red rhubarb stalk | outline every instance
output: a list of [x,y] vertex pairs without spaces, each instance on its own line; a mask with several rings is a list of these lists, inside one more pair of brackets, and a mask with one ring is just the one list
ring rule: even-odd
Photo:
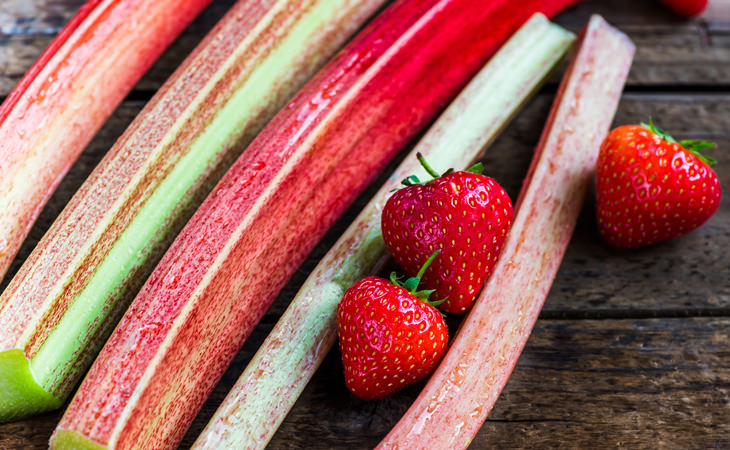
[[58,407],[72,391],[169,244],[224,172],[264,125],[381,5],[384,0],[239,0],[149,103],[79,190],[0,297],[0,411],[0,421]]
[[175,447],[220,376],[276,295],[324,233],[389,159],[424,127],[484,63],[500,44],[537,10],[552,14],[573,1],[526,1],[516,8],[510,0],[401,0],[386,10],[327,66],[283,109],[242,155],[182,231],[138,295],[89,372],[55,432],[52,446],[79,439],[109,448],[168,448]]
[[634,55],[634,46],[627,37],[610,26],[600,16],[594,16],[584,30],[581,44],[563,81],[517,203],[517,213],[502,254],[487,284],[454,339],[444,359],[410,409],[380,444],[378,449],[462,449],[468,446],[491,410],[516,363],[542,307],[569,241],[594,171],[599,147],[611,124]]
[[491,143],[571,46],[574,36],[537,13],[508,41],[449,106],[371,200],[312,272],[274,328],[268,336],[194,445],[193,449],[239,448],[263,450],[329,351],[336,339],[336,311],[345,291],[359,280],[373,273],[380,260],[388,255],[381,233],[381,212],[387,200],[405,177],[415,175],[422,179],[428,178],[416,155],[420,152],[435,168],[466,167]]
[[172,41],[211,0],[91,0],[82,7],[24,76],[0,108],[0,203],[4,206],[0,218],[0,279],[4,275],[41,210],[62,178],[97,131],[142,75]]

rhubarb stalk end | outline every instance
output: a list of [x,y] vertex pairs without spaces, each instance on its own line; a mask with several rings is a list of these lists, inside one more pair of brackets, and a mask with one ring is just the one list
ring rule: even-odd
[[107,447],[99,444],[87,438],[76,432],[69,430],[56,430],[51,439],[50,444],[50,449],[55,450],[106,450]]
[[62,402],[46,391],[35,379],[31,371],[30,362],[21,349],[12,349],[0,353],[0,422],[4,422],[18,419],[42,412],[52,410],[61,406]]

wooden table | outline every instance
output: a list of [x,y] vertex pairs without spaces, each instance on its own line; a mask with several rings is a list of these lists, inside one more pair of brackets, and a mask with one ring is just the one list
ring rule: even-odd
[[[641,250],[623,251],[606,247],[597,236],[592,197],[585,205],[573,239],[543,311],[515,371],[471,448],[730,448],[730,266],[730,204],[726,195],[716,215],[704,226],[685,237]],[[599,13],[630,35],[639,49],[615,122],[624,125],[650,117],[682,139],[707,139],[716,141],[721,149],[712,154],[719,162],[716,169],[724,187],[730,186],[730,24],[711,19],[684,21],[664,10],[655,0],[589,0],[555,18],[559,24],[578,31],[592,13]],[[363,402],[350,395],[344,386],[338,352],[333,350],[269,446],[274,449],[370,448],[377,443],[410,405],[422,383],[381,401]],[[43,212],[11,272],[17,268],[76,189],[142,106],[232,1],[217,0],[172,47],[120,107],[79,160]],[[0,95],[4,97],[83,0],[2,0],[0,7]],[[515,198],[556,90],[557,77],[545,87],[488,152],[484,161],[489,174],[499,180]],[[221,381],[184,440],[183,447],[189,447],[312,268],[375,190],[371,188],[324,239],[280,296]],[[23,421],[0,425],[0,449],[44,448],[61,411]]]

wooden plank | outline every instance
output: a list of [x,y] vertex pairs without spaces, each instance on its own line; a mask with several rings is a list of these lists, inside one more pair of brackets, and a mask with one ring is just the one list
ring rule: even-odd
[[[0,97],[6,96],[36,59],[51,41],[53,37],[84,1],[80,0],[13,0],[8,4],[3,0],[0,7]],[[212,4],[191,24],[160,58],[137,85],[135,89],[145,91],[156,91],[199,42],[202,38],[226,12],[236,0],[214,0]],[[147,98],[152,94],[146,93]]]
[[[629,26],[677,27],[691,23],[699,23],[724,25],[729,21],[722,13],[730,4],[727,0],[713,0],[708,12],[701,21],[689,21],[677,16],[654,0],[585,0],[566,11],[559,20],[564,25],[573,28],[581,28],[591,14],[600,14],[614,22]],[[14,34],[56,34],[60,28],[86,0],[4,0],[0,5],[0,33],[5,35]],[[229,7],[236,0],[215,0],[211,8],[217,9]]]
[[[676,15],[655,0],[588,0],[580,3],[557,18],[558,23],[574,31],[578,31],[592,14],[600,14],[628,34],[638,47],[628,84],[632,86],[660,85],[667,86],[692,86],[701,85],[728,86],[730,71],[730,28],[726,20],[721,16],[714,22],[709,16],[701,19],[688,20]],[[713,0],[713,2],[726,2],[726,0]]]
[[[652,1],[616,0],[587,0],[557,17],[557,22],[574,31],[579,31],[593,12],[600,13],[627,33],[637,45],[637,53],[628,83],[633,86],[659,85],[668,86],[693,86],[701,85],[729,87],[730,74],[730,28],[724,23],[714,23],[699,19],[688,21],[682,20]],[[14,0],[0,7],[0,96],[6,95],[50,41],[52,37],[79,6],[82,0]],[[152,91],[157,89],[234,1],[232,0],[216,0],[165,54],[137,86],[137,90]]]
[[[604,320],[539,320],[517,366],[499,401],[471,448],[597,448],[653,448],[728,448],[730,441],[730,373],[727,344],[730,339],[730,318],[694,318],[688,319]],[[423,382],[376,403],[361,401],[349,394],[342,382],[340,356],[335,350],[329,356],[272,441],[270,449],[340,449],[372,447],[382,438],[414,399]],[[0,425],[0,449],[44,449],[60,412],[30,420]],[[270,327],[261,326],[217,387],[185,439],[182,449],[191,444],[248,360]]]
[[34,34],[45,35],[55,35],[85,1],[83,0],[4,0],[0,5],[0,35],[30,35]]
[[[730,394],[728,380],[730,374],[725,343],[730,336],[728,319],[690,319],[579,321],[539,321],[517,367],[495,408],[471,448],[705,448],[730,446]],[[340,387],[338,360],[333,356],[326,362],[271,443],[272,449],[321,448],[365,448],[374,446],[396,421],[415,397],[420,385],[379,402],[363,402],[355,399]]]

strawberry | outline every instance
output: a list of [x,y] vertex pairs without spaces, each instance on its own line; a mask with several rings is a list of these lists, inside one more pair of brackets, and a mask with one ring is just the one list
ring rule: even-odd
[[436,291],[437,297],[446,299],[440,308],[451,313],[462,313],[470,309],[482,286],[490,274],[503,245],[512,220],[513,211],[511,201],[502,187],[491,178],[481,174],[482,168],[480,163],[467,171],[454,172],[450,170],[440,176],[418,155],[424,168],[433,176],[433,180],[423,183],[415,177],[406,178],[403,182],[407,187],[398,190],[388,199],[382,213],[381,224],[384,241],[397,262],[409,275],[413,275],[434,250],[441,250],[441,254],[433,263],[423,277],[423,285]]
[[687,17],[692,17],[698,15],[704,11],[708,4],[708,0],[661,0],[663,3],[678,14]]
[[[427,301],[431,291],[416,291],[420,277],[409,278],[403,285],[392,274],[390,282],[378,277],[368,277],[355,284],[346,291],[337,308],[337,327],[346,383],[349,390],[358,397],[368,400],[381,398],[423,378],[433,371],[446,349],[448,338],[448,330],[442,315]],[[424,270],[433,258],[424,265]]]
[[700,149],[714,148],[714,144],[701,141],[677,141],[650,121],[649,124],[621,126],[610,132],[603,143],[598,156],[596,175],[597,217],[600,234],[607,243],[620,247],[638,247],[655,243],[685,234],[700,226],[712,216],[719,206],[721,195],[720,185],[716,174],[710,167],[714,161],[699,154]]

